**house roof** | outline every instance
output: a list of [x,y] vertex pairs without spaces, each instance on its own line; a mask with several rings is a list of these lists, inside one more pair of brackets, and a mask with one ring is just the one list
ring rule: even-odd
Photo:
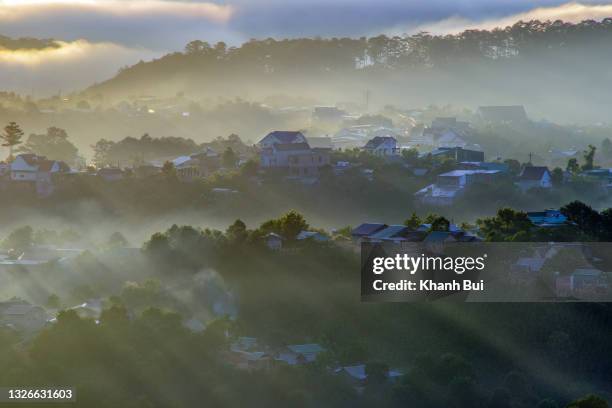
[[467,175],[482,174],[496,174],[500,172],[499,170],[454,170],[449,172],[443,173],[438,176],[443,177],[459,177]]
[[16,157],[21,157],[27,164],[31,166],[35,166],[38,162],[39,159],[44,159],[44,157],[38,156],[36,154],[30,153],[24,153],[26,154],[21,154]]
[[376,136],[368,141],[365,146],[366,149],[374,149],[384,143],[389,142],[397,143],[397,141],[394,137],[388,136]]
[[297,354],[318,353],[324,351],[323,346],[322,348],[319,344],[313,343],[309,344],[288,345],[287,347],[288,349]]
[[304,135],[298,131],[274,131],[265,136],[264,139],[269,137],[273,137],[282,143],[293,143],[297,139],[301,137],[305,139]]
[[303,240],[311,238],[315,239],[320,241],[327,240],[327,237],[323,234],[319,232],[315,231],[310,231],[302,230],[296,237],[297,240]]
[[310,146],[306,143],[280,143],[274,145],[274,149],[278,150],[279,151],[305,151],[310,150]]
[[29,304],[15,304],[10,306],[2,313],[5,315],[24,315],[31,311],[34,307],[33,305]]
[[[360,364],[358,365],[341,367],[335,370],[336,374],[337,373],[344,371],[350,376],[358,380],[367,380],[366,368],[366,364]],[[402,376],[401,372],[393,370],[388,370],[387,377],[392,378]]]
[[531,180],[536,181],[541,180],[545,173],[549,173],[548,167],[544,166],[525,166],[519,176],[520,180]]
[[270,239],[270,238],[281,239],[282,241],[283,237],[275,233],[271,232],[266,235],[265,234],[265,238]]
[[377,223],[363,223],[351,231],[351,235],[356,236],[365,236],[370,235],[379,231],[387,227],[387,224]]
[[450,239],[450,240],[455,241],[456,239],[450,232],[440,231],[433,231],[428,234],[428,235],[423,242],[430,243],[444,242]]
[[397,237],[401,234],[410,231],[410,229],[403,225],[391,225],[381,230],[370,236],[373,239],[388,239]]
[[592,268],[578,268],[571,274],[574,276],[597,276],[601,275],[602,272],[600,270]]

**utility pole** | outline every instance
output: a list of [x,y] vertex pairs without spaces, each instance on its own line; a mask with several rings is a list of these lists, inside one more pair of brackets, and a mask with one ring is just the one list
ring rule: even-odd
[[365,92],[365,107],[366,113],[369,112],[369,104],[371,92],[369,89],[366,89]]

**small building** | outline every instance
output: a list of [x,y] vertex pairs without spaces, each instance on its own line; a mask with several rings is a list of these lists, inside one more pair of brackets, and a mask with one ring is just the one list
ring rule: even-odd
[[404,225],[390,225],[385,228],[374,233],[364,238],[370,242],[388,242],[397,243],[402,242],[408,240],[406,235],[411,232],[410,228]]
[[388,224],[378,223],[363,223],[351,231],[351,236],[354,242],[360,243],[363,239],[368,237],[388,227]]
[[449,206],[453,204],[458,197],[465,193],[467,187],[475,183],[492,183],[502,173],[497,170],[454,170],[449,172],[443,173],[438,176],[435,184],[429,185],[415,193],[415,197],[423,204],[437,206]]
[[275,143],[268,147],[262,149],[260,155],[260,164],[263,169],[276,169],[286,171],[290,176],[299,177],[314,177],[318,176],[320,168],[329,165],[329,149],[312,148],[305,142],[299,143]]
[[272,356],[268,353],[263,351],[233,351],[229,353],[229,361],[231,365],[238,369],[251,371],[260,370],[266,370],[271,368],[273,364]]
[[398,148],[397,141],[394,137],[386,136],[376,136],[367,142],[363,149],[369,153],[379,157],[383,157],[398,156],[400,153],[400,149]]
[[439,160],[450,159],[457,163],[466,162],[484,162],[485,155],[483,151],[468,149],[458,146],[453,147],[440,147],[434,150],[430,153],[432,157]]
[[326,235],[320,232],[316,231],[309,231],[303,230],[296,236],[296,240],[301,241],[305,241],[307,240],[319,242],[328,242],[330,238]]
[[19,183],[25,185],[32,186],[39,196],[49,196],[54,192],[56,182],[59,176],[70,172],[70,167],[62,161],[50,160],[43,156],[28,153],[26,154],[18,154],[10,164],[10,179],[12,183]]
[[327,136],[323,136],[319,137],[307,137],[307,142],[312,148],[333,149],[333,145],[332,138]]
[[271,232],[272,233],[268,233],[264,238],[264,241],[267,247],[272,250],[278,250],[282,249],[283,239],[281,236],[275,233]]
[[118,181],[123,179],[125,175],[124,171],[122,169],[115,167],[106,167],[98,170],[97,172],[97,176],[103,179],[108,182]]
[[518,177],[518,181],[515,183],[520,190],[524,192],[534,188],[539,188],[548,189],[552,187],[552,180],[550,170],[545,166],[525,166],[522,170]]
[[315,343],[306,344],[288,345],[276,353],[275,360],[283,362],[289,365],[302,365],[312,363],[316,361],[317,356],[325,350],[323,347]]
[[42,307],[35,306],[24,300],[18,299],[14,299],[4,302],[0,302],[0,324],[10,326],[21,332],[34,332],[43,328],[47,323],[49,317]]
[[[342,376],[348,380],[353,386],[362,387],[367,384],[366,364],[359,364],[357,365],[340,367],[334,370],[334,374]],[[401,372],[394,370],[387,370],[386,377],[389,382],[394,383],[403,375]]]
[[527,212],[527,216],[532,223],[537,226],[542,227],[556,227],[561,226],[567,223],[567,217],[562,213],[558,210],[554,209],[548,209],[538,212]]

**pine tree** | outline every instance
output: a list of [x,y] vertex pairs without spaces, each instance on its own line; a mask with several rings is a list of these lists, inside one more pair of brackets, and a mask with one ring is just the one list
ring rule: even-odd
[[24,134],[19,125],[15,122],[10,122],[7,126],[5,126],[4,131],[0,136],[0,140],[3,140],[2,146],[9,147],[9,162],[13,159],[13,147],[22,143],[21,139]]

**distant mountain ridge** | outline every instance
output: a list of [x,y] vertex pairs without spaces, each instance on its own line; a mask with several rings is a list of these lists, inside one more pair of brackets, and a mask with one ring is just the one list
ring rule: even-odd
[[[271,94],[299,94],[327,101],[360,98],[366,88],[372,89],[380,104],[401,102],[410,104],[445,103],[469,104],[473,106],[484,104],[535,104],[535,112],[545,114],[552,107],[574,113],[599,115],[602,111],[581,110],[585,102],[611,106],[605,88],[612,85],[612,79],[606,68],[612,61],[612,17],[598,22],[590,20],[575,24],[558,21],[540,21],[520,22],[502,29],[488,30],[470,30],[454,35],[436,36],[425,33],[399,37],[380,36],[367,38],[308,38],[284,40],[265,39],[249,41],[238,47],[229,47],[221,42],[213,45],[200,40],[189,42],[183,52],[175,52],[149,62],[141,62],[121,70],[114,78],[86,89],[85,95],[103,95],[112,99],[138,95],[175,95],[178,91],[196,97],[247,97],[252,99]],[[567,104],[558,106],[564,99]]]

